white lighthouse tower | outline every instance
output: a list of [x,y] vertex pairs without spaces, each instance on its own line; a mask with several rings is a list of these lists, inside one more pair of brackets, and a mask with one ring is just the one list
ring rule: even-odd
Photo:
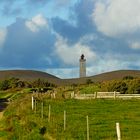
[[79,74],[80,78],[86,77],[86,59],[84,58],[84,54],[82,54],[80,59],[79,62],[80,63]]

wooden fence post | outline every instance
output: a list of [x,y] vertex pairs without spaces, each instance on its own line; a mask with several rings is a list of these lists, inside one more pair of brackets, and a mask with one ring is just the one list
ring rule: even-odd
[[121,134],[120,127],[119,123],[116,123],[116,127],[117,137],[118,140],[121,140]]
[[96,95],[94,95],[96,100],[97,96],[97,92],[93,93]]
[[89,125],[88,116],[86,116],[87,124],[87,140],[89,140]]
[[48,122],[50,122],[51,112],[51,106],[49,104],[49,108],[48,117]]
[[116,91],[114,91],[114,99],[116,99]]
[[55,91],[53,94],[53,97],[55,100],[56,96]]
[[36,113],[37,103],[35,99],[35,115]]
[[64,109],[64,132],[66,129],[66,111]]
[[32,110],[34,110],[34,97],[32,95]]
[[71,99],[75,98],[74,97],[74,91],[72,91],[71,94]]

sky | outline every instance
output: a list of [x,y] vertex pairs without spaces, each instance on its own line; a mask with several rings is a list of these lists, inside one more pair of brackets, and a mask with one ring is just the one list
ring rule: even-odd
[[105,72],[128,69],[135,70],[139,70],[140,68],[140,0],[68,0],[0,0],[0,70],[18,69],[37,70],[44,71],[59,77],[60,78],[75,78],[79,77],[79,59],[82,53],[85,55],[87,68],[87,76],[91,76]]

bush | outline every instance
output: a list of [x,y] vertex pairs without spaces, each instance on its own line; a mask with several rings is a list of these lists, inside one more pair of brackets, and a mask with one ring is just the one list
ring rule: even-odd
[[95,92],[99,91],[99,87],[95,85],[90,85],[92,86],[88,86],[81,89],[81,93],[84,94],[93,94]]
[[46,127],[44,125],[41,129],[40,127],[40,134],[43,135],[46,133]]
[[1,82],[0,85],[0,90],[6,90],[10,88],[10,85],[8,80],[5,80]]

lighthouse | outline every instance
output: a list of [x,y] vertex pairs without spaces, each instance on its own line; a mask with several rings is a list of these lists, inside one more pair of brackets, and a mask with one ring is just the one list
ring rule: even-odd
[[86,77],[86,59],[84,58],[84,54],[82,54],[79,61],[80,65],[79,66],[79,74],[80,78]]

